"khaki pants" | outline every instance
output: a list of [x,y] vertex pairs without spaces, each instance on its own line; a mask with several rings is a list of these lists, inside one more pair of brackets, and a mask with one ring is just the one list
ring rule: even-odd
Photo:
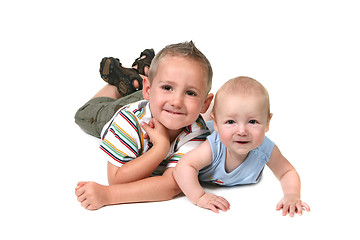
[[100,97],[91,99],[78,110],[75,115],[75,123],[78,124],[81,129],[87,133],[98,138],[100,138],[101,131],[104,126],[113,116],[120,108],[126,105],[143,99],[142,90],[139,90],[129,95],[116,100],[106,97]]

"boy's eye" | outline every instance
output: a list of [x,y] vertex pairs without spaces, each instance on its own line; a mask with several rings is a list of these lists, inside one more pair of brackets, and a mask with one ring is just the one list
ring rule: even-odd
[[256,124],[256,120],[250,120],[249,123],[252,124]]
[[196,93],[192,91],[187,91],[186,94],[190,96],[196,96]]
[[162,86],[162,89],[169,91],[172,89],[171,86],[165,85],[166,86]]

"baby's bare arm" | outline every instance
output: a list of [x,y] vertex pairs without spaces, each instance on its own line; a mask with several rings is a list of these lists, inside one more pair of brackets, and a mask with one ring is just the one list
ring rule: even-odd
[[175,167],[174,176],[179,186],[184,193],[189,199],[193,203],[200,207],[209,209],[217,213],[219,208],[223,211],[227,211],[230,205],[227,200],[219,196],[213,195],[215,194],[206,193],[200,184],[198,178],[198,171],[204,167],[210,164],[212,159],[212,152],[208,141],[206,141],[197,148],[184,155]]
[[296,212],[300,215],[302,215],[302,207],[305,207],[306,211],[310,211],[309,206],[301,201],[301,195],[300,197],[301,188],[301,184],[299,175],[295,169],[290,163],[281,153],[278,147],[275,145],[269,161],[267,164],[272,171],[279,180],[283,191],[284,196],[277,205],[276,209],[278,210],[283,209],[283,213],[284,217],[288,212],[290,217],[293,217]]

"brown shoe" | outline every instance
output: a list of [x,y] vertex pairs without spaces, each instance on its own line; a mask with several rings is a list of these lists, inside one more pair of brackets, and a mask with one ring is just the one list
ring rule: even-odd
[[[145,49],[141,54],[139,58],[136,59],[132,65],[132,67],[137,66],[137,71],[138,69],[139,74],[146,76],[145,71],[145,66],[150,67],[153,57],[154,59],[155,53],[153,49]],[[141,58],[144,56],[145,56],[145,58]]]
[[111,57],[104,57],[101,62],[99,71],[101,76],[104,81],[112,85],[116,86],[119,92],[123,97],[134,92],[137,90],[134,86],[134,81],[137,81],[139,85],[138,89],[142,89],[142,82],[143,80],[136,69],[130,68],[123,68],[119,60],[119,59]]

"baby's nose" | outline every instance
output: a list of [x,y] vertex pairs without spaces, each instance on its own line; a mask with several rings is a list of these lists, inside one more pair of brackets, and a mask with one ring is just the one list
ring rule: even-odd
[[241,124],[240,124],[238,128],[238,133],[240,136],[244,136],[247,135],[247,130],[245,126]]

